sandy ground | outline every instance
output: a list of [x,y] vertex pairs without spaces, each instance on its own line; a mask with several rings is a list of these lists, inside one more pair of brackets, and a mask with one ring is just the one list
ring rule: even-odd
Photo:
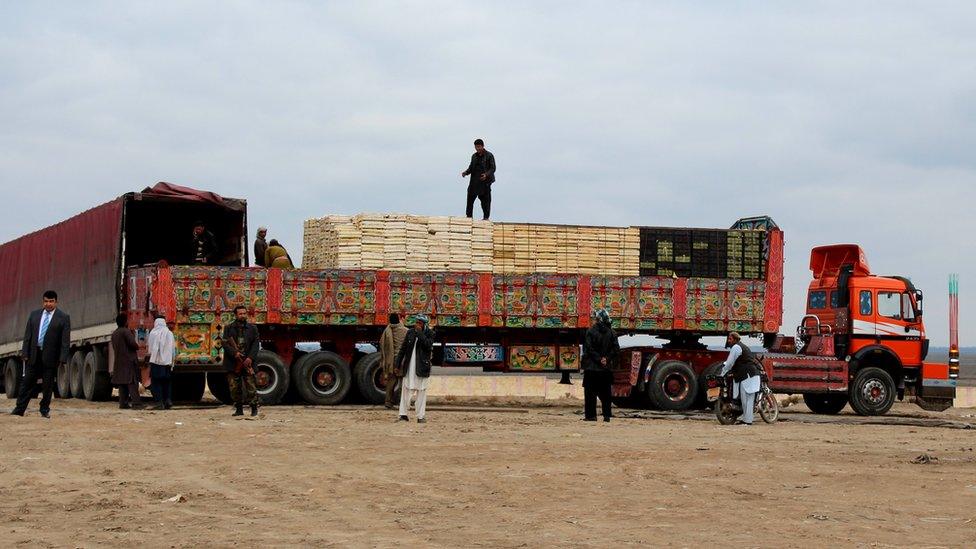
[[[575,408],[555,406],[517,409],[432,406],[425,425],[395,422],[393,413],[375,407],[277,407],[264,409],[259,419],[232,419],[228,407],[179,408],[166,412],[120,411],[115,404],[55,400],[53,420],[40,418],[33,401],[27,417],[0,416],[0,546],[85,547],[141,544],[150,547],[229,546],[477,546],[508,547],[637,545],[694,547],[727,543],[737,546],[815,547],[820,546],[972,546],[976,538],[976,431],[924,426],[807,423],[808,414],[792,412],[775,425],[723,427],[708,418],[617,417],[609,424],[580,422]],[[976,423],[973,410],[946,412],[955,421]],[[925,465],[911,462],[923,453],[938,459]],[[186,501],[166,502],[180,493]],[[0,410],[11,404],[0,398]]]

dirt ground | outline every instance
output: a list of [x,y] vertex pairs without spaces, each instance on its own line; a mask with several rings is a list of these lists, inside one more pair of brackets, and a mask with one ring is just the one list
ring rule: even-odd
[[[116,404],[55,400],[51,421],[39,417],[35,400],[25,418],[0,415],[0,546],[85,547],[139,544],[154,547],[214,546],[507,547],[638,545],[691,547],[727,543],[737,546],[815,547],[820,546],[881,546],[971,547],[976,537],[976,431],[932,426],[808,423],[809,413],[789,413],[776,425],[722,427],[709,418],[616,417],[610,424],[580,422],[576,407],[492,408],[431,403],[427,424],[396,423],[394,413],[376,407],[268,407],[257,420],[231,418],[229,407],[193,407],[161,412],[118,410]],[[946,412],[955,421],[975,423],[973,410]],[[924,453],[936,460],[921,464],[911,462]],[[12,403],[0,397],[0,409],[8,410]],[[180,494],[186,501],[166,501]]]

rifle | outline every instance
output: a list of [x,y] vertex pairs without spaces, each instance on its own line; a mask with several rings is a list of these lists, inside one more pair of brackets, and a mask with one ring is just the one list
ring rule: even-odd
[[234,352],[235,363],[234,374],[240,376],[246,368],[247,375],[254,375],[253,365],[247,363],[249,360],[246,356],[244,359],[240,358],[243,355],[237,345],[236,339],[230,338],[228,342],[228,346],[231,347]]

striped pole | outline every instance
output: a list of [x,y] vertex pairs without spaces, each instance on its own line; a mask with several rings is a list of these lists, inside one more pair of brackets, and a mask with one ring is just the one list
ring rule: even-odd
[[951,274],[949,277],[949,375],[950,379],[957,379],[959,371],[959,355],[958,332],[958,274]]

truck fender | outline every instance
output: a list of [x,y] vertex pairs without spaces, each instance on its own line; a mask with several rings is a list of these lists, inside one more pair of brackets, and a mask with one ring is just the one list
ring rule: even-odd
[[653,366],[657,361],[659,357],[659,353],[653,353],[650,357],[646,364],[642,365],[641,370],[638,375],[638,383],[637,387],[638,391],[642,393],[650,382]]
[[885,370],[891,375],[895,382],[898,393],[899,399],[903,399],[904,387],[904,375],[902,375],[902,363],[899,357],[889,348],[883,345],[876,344],[865,347],[857,351],[851,358],[849,373],[850,378],[853,379],[859,369],[866,366],[875,366]]

